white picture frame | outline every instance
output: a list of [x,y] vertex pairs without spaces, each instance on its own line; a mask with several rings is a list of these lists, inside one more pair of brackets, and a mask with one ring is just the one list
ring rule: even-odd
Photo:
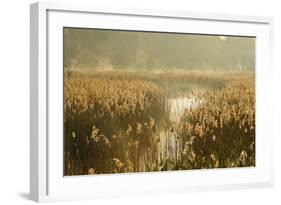
[[[259,187],[273,187],[273,130],[269,129],[272,115],[266,108],[272,106],[270,100],[266,98],[267,92],[272,86],[270,80],[273,74],[272,56],[273,46],[273,19],[269,17],[248,16],[191,12],[183,11],[169,11],[117,8],[98,8],[94,5],[63,3],[55,3],[40,2],[31,5],[30,14],[30,117],[31,121],[30,134],[30,199],[38,202],[47,201],[122,196],[198,191],[231,189]],[[63,177],[62,168],[62,125],[60,126],[62,103],[62,32],[64,26],[72,27],[99,28],[158,31],[216,34],[226,35],[257,36],[256,58],[257,122],[257,146],[256,150],[257,162],[256,167],[213,170],[193,170],[158,173],[118,174],[119,175]]]

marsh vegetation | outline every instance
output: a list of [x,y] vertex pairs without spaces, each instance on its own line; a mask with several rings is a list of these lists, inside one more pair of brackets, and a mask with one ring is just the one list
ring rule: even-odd
[[218,168],[255,166],[255,77],[253,73],[228,73],[170,70],[160,72],[123,70],[99,71],[86,72],[65,70],[64,77],[64,175],[77,175],[136,172]]
[[102,29],[70,28],[64,27],[63,33],[64,107],[64,176],[161,171],[219,168],[244,167],[255,166],[255,41],[255,37],[239,36],[223,36],[217,35],[114,30]]

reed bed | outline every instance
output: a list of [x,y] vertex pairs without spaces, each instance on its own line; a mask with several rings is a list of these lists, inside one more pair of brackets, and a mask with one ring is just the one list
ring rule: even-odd
[[[198,72],[143,72],[121,71],[96,72],[86,73],[80,72],[65,71],[64,76],[64,175],[78,175],[171,170],[213,168],[221,168],[247,166],[255,166],[255,93],[254,76],[250,74],[222,74]],[[171,120],[171,99],[175,99],[179,96],[191,96],[196,106],[187,106],[178,121]]]
[[185,143],[182,154],[181,169],[217,168],[255,166],[255,82],[253,77],[235,79],[228,84],[224,88],[211,92],[206,92],[199,96],[204,99],[204,103],[186,110],[181,120],[179,128],[179,133],[184,139]]
[[[70,175],[87,174],[89,169],[92,169],[91,173],[111,173],[123,170],[140,171],[140,167],[139,163],[142,153],[148,150],[153,151],[153,144],[151,141],[157,130],[156,122],[165,119],[166,101],[167,95],[163,89],[152,82],[146,81],[139,79],[124,78],[118,79],[114,74],[104,77],[73,73],[65,73],[64,86],[64,148],[65,162],[64,169],[65,175]],[[122,169],[119,167],[122,163]]]

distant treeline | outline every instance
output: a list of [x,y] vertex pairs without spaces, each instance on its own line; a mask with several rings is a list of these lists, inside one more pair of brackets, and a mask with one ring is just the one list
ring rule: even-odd
[[146,69],[156,68],[161,69],[174,68],[189,69],[234,71],[232,70],[255,71],[255,38],[251,37],[235,37],[231,36],[225,37],[206,35],[176,34],[166,33],[139,32],[86,29],[64,28],[64,67],[81,68],[85,67],[90,68],[106,67],[112,69],[121,69],[125,68]]

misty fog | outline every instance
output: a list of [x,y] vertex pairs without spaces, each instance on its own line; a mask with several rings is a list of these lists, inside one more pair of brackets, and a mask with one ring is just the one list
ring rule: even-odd
[[105,69],[173,69],[227,71],[241,71],[254,72],[255,68],[255,37],[240,37],[230,36],[185,34],[130,31],[123,31],[88,29],[64,28],[64,67],[74,69],[96,69],[100,68]]

